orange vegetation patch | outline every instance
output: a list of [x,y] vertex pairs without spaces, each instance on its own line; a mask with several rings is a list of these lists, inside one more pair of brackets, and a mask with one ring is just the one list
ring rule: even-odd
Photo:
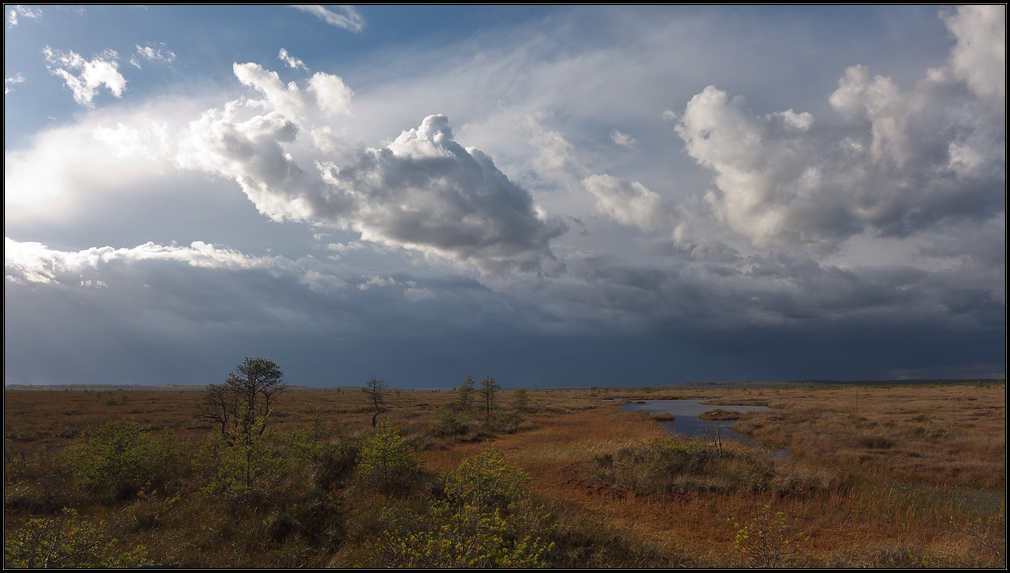
[[[979,495],[992,497],[993,503],[1005,503],[1006,496],[959,486],[984,487],[1005,479],[1005,425],[1005,409],[991,414],[994,404],[1003,408],[1002,389],[961,387],[931,389],[884,389],[848,388],[811,392],[800,389],[764,392],[775,411],[746,417],[750,432],[778,446],[786,445],[799,449],[798,461],[775,461],[776,467],[791,467],[795,473],[830,472],[838,475],[843,484],[825,491],[786,497],[769,493],[650,495],[619,492],[583,481],[578,475],[600,454],[613,453],[623,447],[646,443],[667,434],[645,415],[622,412],[616,404],[599,404],[591,409],[536,419],[537,429],[519,434],[497,436],[487,443],[464,444],[427,454],[427,467],[440,472],[452,471],[464,457],[492,445],[531,477],[531,485],[540,495],[604,514],[630,529],[638,538],[658,545],[672,555],[689,555],[697,561],[724,567],[748,563],[735,549],[736,531],[729,520],[741,524],[757,518],[766,504],[783,515],[789,532],[802,540],[792,564],[854,566],[893,563],[900,566],[907,559],[960,555],[969,561],[982,555],[977,544],[951,526],[951,518]],[[853,466],[845,466],[852,451],[872,452],[889,445],[888,450],[919,451],[924,464],[948,464],[960,471],[946,470],[950,475],[964,477],[950,484],[907,484],[905,461],[897,456],[874,457]],[[914,424],[931,423],[958,429],[926,442],[913,440]],[[756,397],[753,390],[722,393],[719,401],[728,404]],[[808,439],[824,449],[812,456],[801,444]],[[858,441],[867,435],[888,436],[891,442]],[[932,478],[943,474],[936,468],[919,477]],[[927,443],[943,453],[933,455],[924,447]],[[775,428],[776,434],[756,431],[763,428]],[[858,416],[864,424],[853,423],[852,416]]]

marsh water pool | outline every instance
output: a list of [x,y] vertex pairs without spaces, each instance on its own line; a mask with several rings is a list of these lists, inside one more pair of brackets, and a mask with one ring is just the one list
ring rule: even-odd
[[[768,411],[772,408],[761,406],[721,405],[701,404],[709,399],[687,399],[683,400],[643,400],[623,405],[623,411],[642,411],[654,415],[667,413],[674,416],[674,421],[658,422],[662,427],[672,434],[680,434],[688,436],[704,436],[719,429],[722,439],[731,439],[751,444],[756,444],[751,439],[732,430],[733,421],[712,421],[700,419],[698,416],[709,410],[717,409],[740,412],[759,411]],[[784,450],[770,449],[771,454],[777,458],[789,458],[789,452]]]

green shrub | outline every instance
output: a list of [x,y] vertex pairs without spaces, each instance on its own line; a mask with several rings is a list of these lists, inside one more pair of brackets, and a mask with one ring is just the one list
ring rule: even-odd
[[313,481],[316,488],[324,492],[331,491],[343,483],[355,470],[360,449],[357,445],[347,440],[341,440],[335,443],[323,440],[318,428],[310,428],[310,432],[303,432],[295,431],[290,434],[289,451],[302,463],[308,464],[311,469]]
[[215,433],[204,443],[204,458],[210,460],[210,477],[206,486],[202,488],[205,495],[211,498],[244,504],[270,505],[269,501],[277,497],[278,489],[284,485],[286,480],[281,480],[286,461],[268,448],[269,433],[261,434],[255,431],[250,431],[244,440],[231,441],[227,435]]
[[178,469],[181,453],[171,432],[159,438],[154,438],[142,432],[140,425],[132,419],[109,421],[90,436],[85,444],[69,448],[65,453],[65,457],[76,470],[76,484],[86,492],[111,500],[129,499],[145,488],[162,486],[171,478],[171,472]]
[[67,509],[58,515],[32,519],[13,537],[5,541],[4,554],[4,568],[80,568],[136,567],[146,557],[143,545],[128,552],[116,554],[113,550],[117,540],[107,538],[91,524],[84,523],[78,518],[75,510]]
[[452,410],[447,408],[442,411],[438,416],[433,426],[433,430],[438,434],[442,435],[447,434],[456,434],[466,432],[466,426],[461,423]]
[[446,478],[444,494],[446,499],[432,504],[427,514],[413,521],[413,527],[400,527],[383,535],[373,547],[377,560],[383,566],[452,568],[520,567],[524,568],[543,567],[547,565],[547,555],[555,545],[548,541],[552,527],[548,524],[543,506],[534,503],[529,493],[522,486],[530,479],[524,473],[506,464],[500,452],[492,449],[464,460],[458,469]]
[[496,449],[490,448],[483,452],[464,459],[458,469],[448,475],[446,479],[445,494],[450,504],[459,507],[470,505],[482,510],[506,510],[529,497],[524,487],[530,479],[525,473],[505,463],[502,453]]
[[[767,491],[778,474],[771,459],[764,453],[753,451],[723,451],[719,445],[705,440],[686,440],[674,438],[663,438],[646,445],[621,449],[615,453],[605,453],[595,456],[593,464],[582,477],[588,481],[624,491],[659,494],[679,494],[693,492],[756,492]],[[810,488],[820,488],[827,485],[821,480],[790,483],[783,478],[775,482],[783,495],[810,493]]]
[[356,473],[358,480],[366,486],[388,493],[404,493],[410,489],[413,481],[419,472],[419,466],[413,455],[413,450],[402,438],[399,433],[387,420],[378,425],[373,435],[364,439],[360,449]]

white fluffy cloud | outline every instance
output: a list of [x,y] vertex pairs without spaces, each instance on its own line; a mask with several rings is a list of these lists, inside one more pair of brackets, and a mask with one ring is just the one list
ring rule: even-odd
[[[950,218],[988,219],[1004,208],[1005,131],[1002,105],[997,112],[971,94],[1004,98],[969,72],[982,65],[974,56],[959,64],[961,53],[989,53],[1000,40],[990,33],[971,34],[974,29],[989,30],[1005,11],[981,17],[973,11],[961,11],[946,20],[959,40],[952,57],[955,70],[932,70],[910,90],[902,90],[892,79],[881,76],[871,77],[866,66],[850,66],[828,101],[845,121],[839,126],[816,123],[812,115],[791,110],[759,115],[748,109],[742,97],[729,98],[728,93],[710,86],[690,100],[676,127],[692,159],[715,172],[716,191],[706,196],[722,224],[761,247],[790,245],[820,251],[831,250],[853,235],[865,232],[903,236],[920,232]],[[970,37],[970,51],[962,45]],[[970,83],[965,91],[961,78]]]
[[582,185],[597,198],[597,210],[609,216],[622,224],[636,226],[646,230],[669,225],[673,220],[674,208],[663,201],[659,195],[638,182],[622,180],[605,174],[591,176],[584,179]]
[[339,76],[318,72],[310,78],[308,91],[314,95],[318,105],[325,115],[332,118],[341,115],[351,115],[351,100],[354,92],[345,85]]
[[959,6],[954,13],[944,14],[944,20],[948,28],[957,40],[957,44],[952,50],[950,62],[956,76],[965,80],[971,89],[980,97],[988,99],[1001,106],[1005,105],[1006,67],[1005,25],[1006,5],[987,5],[985,6]]
[[128,81],[118,72],[118,54],[112,50],[107,50],[89,60],[72,51],[61,52],[46,46],[43,51],[49,71],[62,79],[71,90],[75,101],[87,107],[93,107],[93,99],[97,94],[98,88],[104,85],[116,98],[121,97]]

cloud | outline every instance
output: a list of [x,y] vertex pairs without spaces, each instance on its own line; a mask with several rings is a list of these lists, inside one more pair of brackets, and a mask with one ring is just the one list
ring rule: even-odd
[[20,73],[16,73],[14,77],[5,77],[5,96],[12,91],[8,86],[11,84],[22,83],[25,81],[23,77]]
[[130,63],[139,69],[142,68],[138,59],[139,58],[149,61],[164,63],[170,63],[175,60],[176,54],[170,50],[158,48],[154,48],[149,45],[144,48],[136,44],[136,52],[135,57],[131,58]]
[[358,290],[365,291],[375,288],[380,288],[401,287],[403,296],[412,302],[417,302],[435,299],[436,295],[430,289],[423,287],[419,287],[417,283],[412,280],[398,281],[392,277],[384,278],[377,276],[372,276],[366,281],[358,285]]
[[331,294],[342,290],[348,287],[347,282],[340,278],[332,275],[322,273],[315,270],[309,270],[304,273],[301,280],[310,290],[322,294]]
[[[303,168],[287,148],[300,147],[296,141],[302,129],[312,130],[322,118],[349,113],[350,91],[338,77],[317,72],[310,80],[308,92],[315,96],[316,107],[295,82],[283,86],[277,74],[252,63],[234,65],[235,75],[242,83],[259,91],[265,99],[229,103],[222,109],[208,111],[186,128],[177,158],[181,167],[217,173],[236,180],[260,212],[278,221],[287,220],[331,224],[360,233],[363,240],[403,248],[458,261],[471,261],[485,266],[521,262],[532,265],[540,257],[550,257],[548,243],[568,229],[560,219],[550,217],[535,206],[529,193],[514,183],[495,166],[491,158],[476,149],[465,149],[455,142],[447,117],[436,115],[425,118],[420,127],[405,131],[386,147],[357,149],[350,164],[339,166],[330,159],[320,158],[314,162],[317,172]],[[264,113],[242,120],[241,112],[248,107],[260,108]]]
[[618,145],[625,147],[633,147],[636,142],[635,138],[627,134],[621,132],[615,129],[611,131],[610,136],[613,142]]
[[588,173],[575,156],[574,148],[560,132],[544,129],[534,118],[529,118],[528,122],[532,132],[527,142],[536,150],[532,157],[532,165],[534,169],[544,175],[554,175],[567,172],[582,173]]
[[1006,13],[1006,5],[987,5],[985,6],[958,6],[954,13],[942,13],[941,15],[951,34],[957,39],[957,44],[951,49],[950,64],[955,76],[965,81],[975,94],[1002,107],[1005,103],[1006,69],[1005,23]]
[[[324,194],[322,181],[305,173],[293,156],[285,150],[282,144],[293,144],[304,126],[313,127],[314,108],[325,116],[349,112],[350,90],[339,90],[343,84],[340,78],[320,72],[311,77],[308,92],[317,96],[314,103],[293,81],[284,86],[276,72],[269,71],[254,63],[236,64],[232,68],[240,82],[259,91],[265,99],[228,102],[223,109],[210,110],[188,125],[180,139],[177,162],[181,167],[215,173],[234,179],[261,212],[278,221],[286,220],[307,221],[313,218],[312,202],[317,202]],[[265,112],[242,121],[238,118],[244,108],[260,108]]]
[[294,69],[302,68],[303,70],[308,71],[308,68],[303,61],[290,55],[285,48],[281,48],[279,52],[278,58],[291,68]]
[[[821,124],[809,113],[790,110],[759,115],[750,110],[741,96],[730,99],[727,93],[711,85],[689,101],[675,128],[691,158],[713,172],[717,190],[705,195],[720,222],[758,247],[791,246],[818,252],[831,252],[850,237],[866,232],[883,235],[906,236],[924,231],[953,218],[983,221],[1005,209],[1005,113],[976,98],[959,79],[968,75],[933,69],[910,90],[903,91],[890,77],[871,77],[866,66],[849,66],[828,101],[844,121],[841,125]],[[993,43],[997,40],[982,34],[978,41]]]
[[229,104],[222,110],[206,111],[201,118],[190,123],[181,139],[176,160],[181,167],[216,173],[235,180],[260,212],[277,221],[307,219],[311,214],[311,208],[298,198],[310,190],[311,185],[299,166],[281,147],[281,143],[294,141],[299,127],[277,111],[256,116],[246,121],[236,120],[236,106]]
[[363,239],[463,261],[487,262],[524,258],[549,253],[548,242],[568,229],[560,219],[550,217],[535,207],[529,193],[508,179],[485,154],[476,149],[465,149],[454,141],[447,117],[435,115],[425,118],[419,127],[405,131],[386,147],[365,149],[352,164],[339,167],[330,162],[321,165],[328,190],[315,209],[316,216],[358,231]]
[[341,115],[351,115],[351,100],[354,92],[345,85],[339,76],[318,72],[311,77],[308,91],[314,95],[318,105],[325,115],[332,118]]
[[[54,51],[47,45],[43,51],[49,71],[62,79],[71,90],[75,101],[87,107],[94,107],[93,100],[100,86],[104,85],[116,98],[121,97],[128,81],[118,72],[118,54],[112,50],[107,50],[89,60],[72,51],[64,52]],[[80,71],[76,76],[72,71]]]
[[172,152],[174,143],[167,124],[147,119],[140,127],[133,127],[118,123],[116,128],[98,127],[94,129],[92,133],[95,140],[103,144],[110,149],[119,157],[153,160],[169,156]]
[[42,14],[40,9],[34,9],[19,5],[15,5],[8,11],[8,30],[19,24],[19,17],[25,17],[31,19],[40,19]]
[[232,249],[220,249],[211,244],[195,241],[189,247],[159,245],[152,242],[132,248],[97,247],[75,252],[53,250],[38,242],[21,242],[5,237],[5,279],[19,284],[34,283],[74,283],[82,271],[89,269],[95,270],[101,266],[116,261],[137,261],[148,260],[179,261],[198,268],[219,268],[232,270],[257,268],[276,269],[289,266],[282,257],[251,257]]
[[342,14],[335,13],[320,5],[297,5],[292,7],[314,15],[324,21],[328,24],[348,30],[352,32],[359,33],[365,28],[365,20],[352,6],[338,6],[337,8]]
[[[364,372],[389,359],[389,329],[403,335],[402,348],[417,348],[417,331],[436,352],[508,361],[517,343],[481,339],[479,353],[458,351],[482,335],[535,342],[544,362],[522,366],[539,372],[558,356],[605,355],[608,345],[660,363],[673,349],[703,346],[718,364],[772,349],[765,361],[791,365],[838,341],[861,344],[868,332],[877,351],[900,339],[907,365],[943,346],[926,338],[998,339],[988,356],[1000,356],[1005,302],[1004,120],[983,77],[969,73],[989,65],[976,55],[962,62],[945,49],[990,37],[972,27],[955,31],[976,12],[963,6],[946,16],[952,40],[916,39],[935,51],[909,55],[926,74],[883,68],[890,55],[839,62],[838,46],[797,49],[782,23],[746,22],[702,60],[683,50],[726,20],[724,11],[697,11],[662,22],[662,9],[553,16],[534,25],[518,24],[431,49],[407,48],[344,62],[369,74],[354,91],[337,75],[309,73],[306,65],[283,49],[278,74],[256,63],[235,63],[232,69],[244,97],[181,90],[151,100],[78,115],[5,153],[5,202],[46,208],[9,208],[6,252],[12,357],[27,349],[16,372],[38,373],[26,360],[63,347],[58,367],[82,375],[65,353],[93,354],[95,378],[106,375],[111,361],[140,339],[163,351],[161,362],[190,365],[195,357],[298,348],[300,363],[359,361]],[[781,44],[811,60],[764,63],[746,48],[758,35],[769,38],[760,51]],[[621,23],[606,34],[583,34],[607,18]],[[862,36],[864,45],[897,47],[898,41]],[[307,70],[292,83],[283,78],[288,67]],[[681,371],[673,359],[648,373]],[[740,367],[738,377],[779,370]],[[626,378],[627,361],[605,376]],[[82,80],[83,69],[54,63]],[[585,232],[567,234],[563,220]],[[875,363],[904,366],[892,356]],[[802,67],[804,82],[788,81]]]
[[284,115],[288,120],[297,121],[302,115],[302,108],[305,104],[304,99],[296,83],[291,82],[286,86],[281,82],[277,73],[267,70],[255,63],[247,63],[241,64],[235,63],[233,67],[233,73],[242,84],[253,88],[264,95],[269,108]]
[[[192,268],[231,271],[257,271],[266,273],[275,278],[287,276],[297,279],[297,283],[318,294],[334,295],[347,288],[349,284],[325,265],[310,257],[295,261],[281,256],[252,256],[230,248],[223,248],[201,241],[194,241],[188,246],[162,245],[151,242],[131,248],[94,247],[78,251],[64,251],[54,250],[38,242],[21,242],[5,237],[5,281],[15,285],[60,285],[83,288],[106,288],[131,279],[111,266],[117,264],[131,265],[145,261],[167,263],[182,263]],[[408,290],[421,291],[412,280],[405,285]]]
[[622,180],[605,174],[586,177],[582,182],[586,189],[597,198],[597,211],[605,214],[622,224],[636,226],[644,230],[670,225],[674,215],[674,208],[664,202],[660,196],[638,182]]
[[[121,118],[126,124],[117,121],[114,128],[105,126],[102,118],[92,117],[84,121],[41,132],[34,137],[29,148],[8,150],[5,154],[4,193],[5,204],[33,209],[45,207],[66,196],[70,190],[80,190],[85,182],[103,181],[107,188],[128,180],[138,182],[152,176],[151,165],[145,161],[166,157],[172,151],[174,143],[169,126],[163,122],[136,117]],[[71,193],[72,201],[91,202],[95,197],[79,197]],[[159,112],[153,111],[151,117],[157,117]]]

